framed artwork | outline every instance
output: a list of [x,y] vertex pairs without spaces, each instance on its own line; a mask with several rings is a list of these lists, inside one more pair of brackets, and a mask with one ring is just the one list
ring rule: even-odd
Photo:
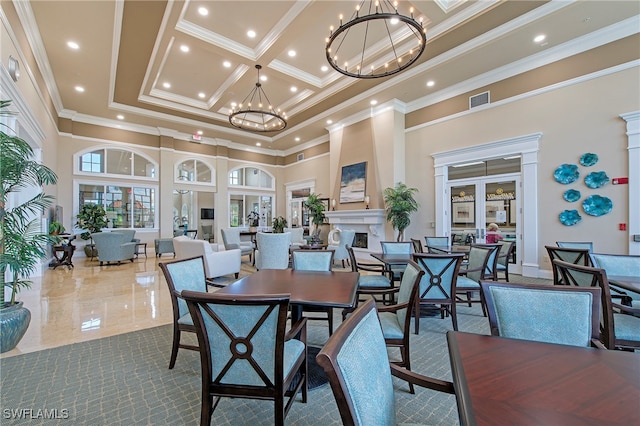
[[466,202],[452,203],[452,217],[454,223],[465,224],[475,224],[475,203],[471,201],[472,202]]
[[501,201],[486,201],[486,222],[502,223],[502,224],[506,223],[506,210],[504,205],[504,201],[500,200]]
[[340,203],[365,202],[366,178],[366,162],[362,162],[355,164],[342,167],[342,171],[340,185]]

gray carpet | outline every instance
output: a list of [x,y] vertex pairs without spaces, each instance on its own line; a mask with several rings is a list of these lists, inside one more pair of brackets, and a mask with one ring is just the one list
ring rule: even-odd
[[[200,405],[200,374],[199,357],[196,352],[180,350],[174,370],[168,370],[171,339],[171,326],[154,328],[3,359],[0,364],[2,424],[53,424],[98,425],[131,424],[176,425],[198,424]],[[408,394],[407,384],[394,378],[397,403],[398,421],[434,425],[458,425],[458,417],[454,396],[418,388],[415,395]],[[451,379],[445,333],[451,329],[451,319],[422,318],[420,335],[411,335],[411,363],[414,371],[446,380]],[[226,398],[222,400],[213,415],[212,425],[268,425],[273,423],[272,402]],[[287,425],[324,425],[341,424],[339,415],[329,384],[310,391],[308,404],[295,403],[287,418]],[[459,330],[488,335],[488,321],[481,315],[480,306],[459,308]],[[49,420],[11,419],[8,410],[31,409],[30,418],[43,414],[37,410],[58,410],[58,417],[68,416],[68,419]],[[321,345],[328,338],[327,327],[310,322],[308,343]],[[390,358],[398,358],[398,353],[390,349]],[[335,312],[337,325],[340,312]]]

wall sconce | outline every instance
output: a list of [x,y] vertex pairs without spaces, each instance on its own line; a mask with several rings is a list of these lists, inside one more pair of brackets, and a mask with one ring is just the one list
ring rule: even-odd
[[366,205],[366,209],[367,209],[371,208],[369,207],[370,201],[370,197],[367,195],[366,195],[364,200]]
[[18,60],[12,56],[9,56],[8,66],[9,70],[9,74],[15,83],[16,82],[17,82],[20,77],[20,68]]
[[335,211],[336,203],[336,199],[332,199],[332,211]]

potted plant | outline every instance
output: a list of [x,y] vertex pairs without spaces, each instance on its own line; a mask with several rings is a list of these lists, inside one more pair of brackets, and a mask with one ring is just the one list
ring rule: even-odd
[[324,222],[325,217],[324,213],[325,209],[325,205],[321,199],[320,199],[318,194],[312,193],[308,197],[304,204],[309,211],[309,215],[314,226],[314,229],[311,235],[311,244],[321,244],[322,242],[319,236],[321,231],[320,227]]
[[[16,302],[17,293],[22,289],[30,287],[31,282],[28,278],[46,255],[47,244],[53,242],[53,237],[41,230],[40,216],[51,205],[55,198],[42,192],[16,206],[8,202],[11,193],[17,193],[27,187],[43,187],[57,182],[57,176],[52,170],[33,159],[34,151],[27,142],[18,137],[9,135],[3,131],[4,125],[0,130],[0,174],[1,178],[0,201],[0,278],[1,282],[0,303],[0,354],[13,349],[24,335],[28,327],[31,316],[30,311],[24,307],[22,302]],[[9,106],[10,101],[0,101],[0,115],[11,114],[4,109]],[[10,301],[5,301],[5,286],[11,289]],[[6,280],[6,272],[9,272],[10,280]]]
[[281,216],[277,216],[279,217],[274,218],[272,224],[274,234],[275,233],[282,233],[284,232],[284,228],[287,227],[287,222],[285,218]]
[[58,236],[56,235],[64,234],[66,230],[62,223],[56,221],[52,221],[49,225],[49,234]]
[[248,214],[247,218],[250,232],[256,232],[257,228],[259,224],[259,215],[256,211],[252,211]]
[[384,190],[383,194],[386,207],[387,219],[398,232],[397,241],[404,241],[404,230],[410,225],[410,214],[418,210],[418,204],[414,198],[414,194],[418,191],[417,188],[410,188],[405,184],[400,182],[394,187],[389,187]]
[[91,240],[90,244],[85,246],[84,249],[86,256],[92,258],[98,255],[91,236],[94,233],[100,232],[108,225],[108,221],[106,217],[106,212],[103,206],[95,203],[86,203],[82,205],[77,216],[77,221],[76,226],[86,231],[81,234],[81,238],[84,240]]

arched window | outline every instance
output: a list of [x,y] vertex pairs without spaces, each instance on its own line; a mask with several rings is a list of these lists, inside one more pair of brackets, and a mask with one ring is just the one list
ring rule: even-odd
[[234,187],[241,187],[255,189],[262,189],[275,190],[275,178],[269,173],[261,169],[254,167],[241,167],[231,170],[229,173],[229,186]]
[[157,180],[157,163],[144,155],[130,150],[115,148],[99,148],[85,151],[76,154],[77,173],[82,174],[98,174],[107,176],[120,177],[127,176],[135,178],[148,178]]
[[202,161],[195,159],[187,159],[177,163],[175,169],[175,182],[186,183],[215,184],[215,175],[213,169],[208,165]]

